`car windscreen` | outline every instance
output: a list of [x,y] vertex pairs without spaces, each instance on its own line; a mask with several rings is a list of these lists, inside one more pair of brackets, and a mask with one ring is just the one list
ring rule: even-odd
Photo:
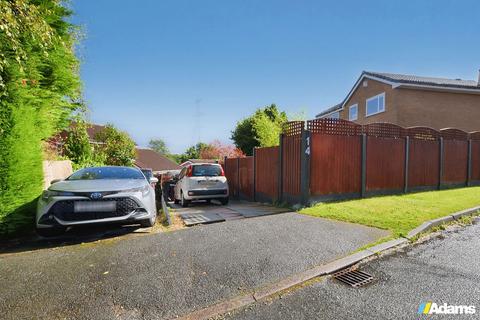
[[192,176],[221,176],[222,171],[220,166],[218,165],[194,165],[193,167]]
[[153,174],[151,170],[142,170],[144,169],[141,170],[143,174],[144,174],[148,181],[149,180],[153,177]]
[[85,168],[75,172],[66,180],[91,180],[114,179],[145,179],[145,178],[141,171],[137,169],[132,168],[120,167],[95,167],[91,168]]

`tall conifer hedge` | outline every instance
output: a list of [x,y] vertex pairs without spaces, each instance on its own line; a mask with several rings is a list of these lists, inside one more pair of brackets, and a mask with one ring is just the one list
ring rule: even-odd
[[81,86],[78,71],[79,64],[74,51],[78,30],[67,20],[71,13],[64,1],[54,0],[0,0],[0,237],[10,236],[24,230],[30,229],[34,221],[35,201],[41,193],[43,181],[42,166],[42,145],[43,141],[65,126],[73,112],[80,108],[80,92]]

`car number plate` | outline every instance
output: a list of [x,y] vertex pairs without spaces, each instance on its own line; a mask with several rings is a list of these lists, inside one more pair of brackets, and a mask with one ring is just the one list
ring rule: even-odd
[[83,201],[81,202],[74,202],[74,212],[111,212],[116,211],[116,202],[114,201],[91,201],[89,202]]
[[209,186],[214,185],[215,185],[217,181],[213,180],[214,181],[210,180],[203,180],[199,181],[200,184]]

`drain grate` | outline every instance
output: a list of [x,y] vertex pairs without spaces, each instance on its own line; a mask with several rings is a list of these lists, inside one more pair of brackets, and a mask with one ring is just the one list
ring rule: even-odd
[[369,274],[362,271],[357,270],[353,270],[349,268],[350,269],[346,269],[339,271],[333,275],[334,278],[342,282],[355,288],[357,288],[365,285],[372,282],[374,280],[373,276]]

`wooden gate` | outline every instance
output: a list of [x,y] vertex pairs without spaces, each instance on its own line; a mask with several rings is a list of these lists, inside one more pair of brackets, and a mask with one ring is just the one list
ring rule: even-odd
[[294,121],[288,123],[283,135],[282,136],[282,148],[281,146],[282,154],[282,199],[290,203],[300,203],[301,201],[301,139],[304,128],[304,121]]

